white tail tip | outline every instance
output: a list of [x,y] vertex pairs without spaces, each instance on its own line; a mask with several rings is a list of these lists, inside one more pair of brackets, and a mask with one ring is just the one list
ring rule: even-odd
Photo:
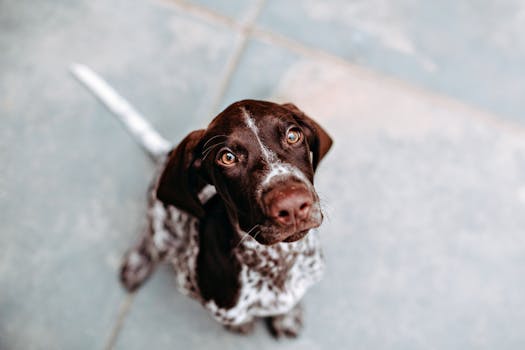
[[168,152],[173,147],[170,143],[154,130],[147,120],[137,111],[104,80],[88,67],[84,65],[75,63],[71,65],[70,69],[73,75],[84,85],[125,125],[127,129],[154,158],[160,157]]

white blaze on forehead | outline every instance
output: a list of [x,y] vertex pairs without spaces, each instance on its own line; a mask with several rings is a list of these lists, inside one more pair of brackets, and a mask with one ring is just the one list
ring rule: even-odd
[[261,149],[261,151],[265,160],[270,166],[277,161],[276,155],[267,148],[263,143],[259,135],[259,131],[257,127],[253,118],[249,114],[243,106],[241,109],[245,118],[246,123],[249,129],[253,132],[258,143]]
[[248,127],[254,134],[256,140],[260,147],[264,159],[268,165],[269,168],[268,172],[262,182],[263,187],[269,184],[273,178],[279,176],[292,175],[296,177],[300,180],[308,184],[309,182],[304,174],[296,167],[289,164],[285,164],[280,161],[275,153],[270,150],[262,141],[259,135],[259,130],[256,125],[254,120],[245,108],[241,107],[241,110],[245,118],[246,123]]
[[276,177],[284,176],[288,175],[289,176],[294,176],[296,179],[301,181],[308,185],[309,181],[303,173],[296,167],[289,164],[278,163],[271,165],[270,169],[262,183],[263,187],[269,185],[272,179]]

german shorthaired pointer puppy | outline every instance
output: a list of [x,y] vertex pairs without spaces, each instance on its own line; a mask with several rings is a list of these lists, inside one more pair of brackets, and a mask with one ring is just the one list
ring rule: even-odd
[[313,186],[314,171],[331,146],[332,140],[320,126],[292,104],[282,104],[252,100],[245,100],[230,105],[211,122],[207,129],[193,131],[161,161],[160,171],[151,188],[148,215],[148,225],[137,246],[126,254],[121,270],[121,281],[129,291],[134,291],[149,277],[158,263],[167,261],[173,265],[180,290],[202,303],[215,319],[232,330],[243,332],[251,331],[256,317],[265,317],[273,334],[277,336],[296,336],[302,326],[300,300],[308,288],[320,279],[323,271],[322,254],[316,230],[323,220],[318,196]]

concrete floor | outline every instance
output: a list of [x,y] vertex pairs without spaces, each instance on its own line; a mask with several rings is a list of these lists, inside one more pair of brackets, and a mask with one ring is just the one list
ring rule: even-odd
[[[344,1],[210,0],[50,1],[3,0],[0,4],[0,313],[0,349],[271,349],[524,349],[525,343],[525,88],[525,3],[515,0],[493,2],[465,1]],[[174,143],[188,132],[205,125],[221,108],[242,97],[294,102],[329,130],[336,142],[317,175],[317,185],[328,217],[321,229],[328,267],[326,277],[306,295],[306,329],[298,340],[274,341],[260,325],[251,337],[228,334],[193,301],[176,293],[172,271],[164,267],[132,298],[118,284],[117,271],[121,254],[133,243],[144,224],[145,191],[153,171],[150,162],[113,117],[67,73],[70,62],[83,62],[101,74]]]

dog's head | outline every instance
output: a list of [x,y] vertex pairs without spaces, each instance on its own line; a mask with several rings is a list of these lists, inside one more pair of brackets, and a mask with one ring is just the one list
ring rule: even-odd
[[317,194],[313,186],[314,171],[331,146],[332,140],[319,125],[292,104],[281,105],[265,101],[245,100],[230,105],[212,121],[206,130],[198,130],[191,133],[170,153],[166,167],[158,183],[157,196],[162,202],[178,207],[198,217],[203,217],[205,213],[197,194],[208,184],[213,185],[224,202],[231,222],[241,230],[250,234],[260,243],[269,245],[279,242],[293,242],[305,236],[309,229],[320,226],[323,218]]

